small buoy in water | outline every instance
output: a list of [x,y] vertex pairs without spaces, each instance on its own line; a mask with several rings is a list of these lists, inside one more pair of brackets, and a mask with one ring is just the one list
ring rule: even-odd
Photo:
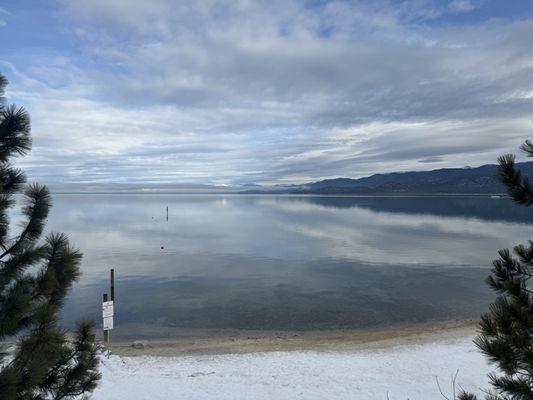
[[161,246],[161,250],[165,249],[164,248],[164,246]]

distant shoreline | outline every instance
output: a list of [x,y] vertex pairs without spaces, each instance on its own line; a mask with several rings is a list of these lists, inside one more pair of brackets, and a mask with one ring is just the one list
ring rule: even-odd
[[393,326],[384,328],[323,331],[226,331],[182,330],[180,335],[173,338],[149,339],[139,341],[142,348],[134,348],[132,345],[135,340],[123,340],[113,341],[106,347],[113,353],[122,356],[153,356],[168,357],[194,355],[240,354],[263,352],[292,351],[346,351],[366,349],[387,348],[392,346],[430,343],[444,339],[463,339],[467,337],[475,338],[478,322],[474,320],[457,320],[452,321]]
[[134,192],[92,191],[55,191],[51,190],[51,195],[164,195],[187,196],[225,196],[270,197],[315,197],[338,198],[354,198],[377,197],[470,197],[489,198],[495,196],[499,198],[508,198],[508,194],[498,193],[415,193],[381,193],[349,194],[324,194],[302,193],[286,193],[282,192],[278,193],[267,192],[259,193],[233,192],[142,192],[144,191]]
[[[389,196],[406,195],[410,196],[459,195],[506,196],[507,192],[506,188],[498,179],[499,166],[495,164],[487,164],[477,167],[445,168],[430,170],[381,173],[359,178],[346,178],[342,177],[322,179],[314,182],[275,184],[240,183],[222,184],[206,183],[156,183],[152,182],[120,183],[72,183],[51,183],[50,187],[53,193],[118,193],[199,194],[212,194],[216,195],[227,194],[252,195],[315,195],[338,196],[372,196],[376,195]],[[533,177],[533,162],[525,162],[515,164],[526,177]]]

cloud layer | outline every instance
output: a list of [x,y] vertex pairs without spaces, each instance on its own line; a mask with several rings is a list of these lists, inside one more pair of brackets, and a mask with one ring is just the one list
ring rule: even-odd
[[[518,15],[502,14],[488,1],[381,1],[373,2],[237,1],[176,2],[168,0],[142,1],[64,0],[48,16],[59,27],[38,48],[26,44],[0,55],[0,70],[11,79],[10,97],[29,108],[33,119],[35,145],[31,157],[21,162],[36,179],[54,182],[246,183],[300,182],[338,176],[356,177],[378,172],[471,165],[493,162],[499,153],[516,150],[520,142],[531,135],[533,107],[533,28],[532,7]],[[10,18],[28,10],[1,8],[2,31],[14,35]]]

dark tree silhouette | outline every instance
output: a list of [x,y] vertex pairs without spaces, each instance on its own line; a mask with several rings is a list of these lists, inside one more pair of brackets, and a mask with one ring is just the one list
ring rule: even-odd
[[[99,378],[97,352],[92,331],[94,323],[86,321],[80,322],[74,335],[70,337],[58,324],[58,315],[67,293],[79,275],[79,265],[83,254],[70,245],[65,234],[52,233],[40,241],[51,204],[51,197],[47,187],[36,184],[25,186],[25,174],[12,166],[11,161],[14,157],[25,155],[31,149],[30,122],[28,113],[22,108],[5,104],[4,91],[8,81],[0,73],[0,342],[10,339],[16,344],[9,352],[5,347],[0,353],[0,400],[20,399],[45,400],[73,399],[93,390]],[[22,213],[25,221],[19,234],[14,234],[10,229],[9,209],[15,205],[15,197],[22,194]]]
[[[488,312],[482,315],[479,336],[474,340],[478,348],[486,355],[490,362],[498,367],[498,373],[489,374],[489,378],[492,388],[487,391],[486,400],[518,400],[533,399],[533,300],[530,280],[533,276],[533,240],[526,245],[515,246],[512,253],[507,249],[499,251],[499,259],[495,260],[487,283],[497,294],[496,300],[491,304]],[[533,204],[533,188],[527,178],[523,177],[520,171],[516,168],[514,155],[508,154],[498,159],[500,165],[499,176],[507,188],[509,195],[515,202],[527,206]],[[520,148],[533,158],[533,144],[527,140]],[[459,400],[477,400],[476,396],[468,393],[461,393]]]
[[[527,206],[533,205],[533,187],[527,178],[523,177],[520,170],[515,167],[515,156],[512,154],[508,154],[498,158],[499,164],[500,164],[499,177],[502,182],[507,188],[509,196],[517,203]],[[529,157],[533,157],[533,144],[528,140],[520,147]]]

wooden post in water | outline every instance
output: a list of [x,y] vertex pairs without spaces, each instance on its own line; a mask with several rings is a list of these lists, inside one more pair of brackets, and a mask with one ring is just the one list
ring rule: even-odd
[[166,221],[168,221],[169,217],[168,210],[168,206],[166,206]]
[[[106,344],[109,342],[109,331],[105,329],[103,331],[103,339]],[[103,295],[103,301],[104,303],[108,301],[108,295],[109,294],[105,293]]]
[[110,300],[114,302],[115,298],[114,293],[115,286],[114,283],[115,278],[114,277],[114,269],[111,269],[110,272],[110,290],[111,298]]

